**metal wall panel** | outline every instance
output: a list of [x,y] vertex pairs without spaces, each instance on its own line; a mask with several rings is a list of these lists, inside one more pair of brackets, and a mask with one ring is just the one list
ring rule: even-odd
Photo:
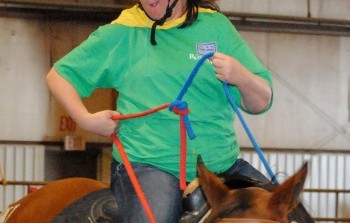
[[[0,164],[2,168],[4,176],[7,181],[44,181],[44,166],[45,150],[44,146],[38,145],[6,145],[0,144]],[[0,185],[0,210],[2,211],[10,204],[26,195],[28,191],[28,186],[20,186]]]

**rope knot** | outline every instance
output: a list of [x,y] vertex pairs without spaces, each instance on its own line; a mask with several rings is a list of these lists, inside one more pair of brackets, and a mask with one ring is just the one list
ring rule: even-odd
[[169,110],[180,116],[184,123],[186,131],[190,139],[194,139],[196,137],[194,132],[191,126],[191,124],[188,117],[189,112],[188,105],[186,102],[179,100],[174,100],[169,106]]
[[169,110],[174,112],[176,114],[181,115],[185,115],[189,114],[189,111],[187,102],[179,100],[174,100],[169,106]]

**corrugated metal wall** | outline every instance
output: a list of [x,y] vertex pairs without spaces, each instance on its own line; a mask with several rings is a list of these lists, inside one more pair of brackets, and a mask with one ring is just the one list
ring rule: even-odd
[[[44,164],[45,150],[44,146],[40,145],[12,145],[0,144],[0,163],[4,176],[7,181],[44,181],[44,170],[45,172]],[[0,185],[0,211],[3,211],[8,205],[21,198],[28,193],[28,186],[16,185],[17,186],[5,185]]]

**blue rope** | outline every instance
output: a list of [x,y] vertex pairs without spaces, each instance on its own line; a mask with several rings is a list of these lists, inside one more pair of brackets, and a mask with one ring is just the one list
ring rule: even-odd
[[[178,100],[174,100],[174,101],[170,103],[169,108],[169,110],[173,111],[173,107],[174,109],[175,107],[180,110],[185,110],[189,107],[188,106],[187,102],[182,101]],[[184,115],[183,118],[184,118],[184,122],[186,130],[186,131],[188,135],[191,140],[195,138],[196,136],[191,126],[191,124],[189,120],[188,115]]]
[[229,87],[227,83],[223,82],[224,89],[227,96],[232,106],[243,126],[246,132],[254,147],[254,148],[263,164],[268,173],[271,178],[271,179],[276,185],[279,184],[279,183],[275,175],[269,165],[262,150],[259,146],[251,132],[249,128],[237,106],[233,97],[230,92]]
[[[256,141],[244,119],[236,104],[234,99],[229,90],[229,87],[227,83],[223,83],[224,89],[230,103],[232,107],[236,113],[253,145],[255,150],[272,180],[275,184],[279,184],[278,180],[270,167],[267,161],[263,152]],[[190,75],[180,92],[176,99],[170,104],[169,109],[172,110],[175,106],[180,110],[188,109],[186,108],[188,107],[187,103],[182,101],[183,96],[184,96],[194,79],[200,68],[207,59],[213,57],[214,53],[215,52],[211,52],[201,57],[201,58],[196,65],[192,71]],[[187,115],[185,115],[184,118],[186,130],[191,140],[196,137],[194,133]]]
[[[200,59],[192,71],[187,80],[176,99],[170,104],[169,109],[170,110],[172,111],[174,107],[176,107],[180,110],[184,110],[188,107],[187,103],[182,101],[183,97],[187,91],[194,79],[200,68],[206,60],[206,59],[211,58],[214,54],[213,52],[205,55]],[[189,121],[188,115],[184,115],[184,122],[186,129],[186,131],[190,139],[194,139],[196,136],[191,126],[190,119]]]
[[201,58],[196,65],[192,71],[190,75],[182,89],[176,99],[181,101],[184,95],[187,91],[193,80],[198,72],[198,71],[205,61],[207,59],[213,57],[214,53],[212,52],[207,54],[202,57]]

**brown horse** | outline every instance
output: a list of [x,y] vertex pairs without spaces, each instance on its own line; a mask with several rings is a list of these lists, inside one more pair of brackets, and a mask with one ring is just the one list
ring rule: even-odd
[[77,200],[82,198],[88,194],[108,187],[107,184],[95,180],[84,178],[66,178],[68,179],[59,180],[51,182],[34,192],[29,194],[18,201],[9,206],[7,210],[3,212],[0,218],[0,223],[44,223],[52,222],[54,218],[68,206]]
[[[116,201],[107,184],[95,180],[84,178],[69,178],[61,180],[54,181],[46,185],[11,205],[0,216],[0,223],[20,223],[24,222],[29,223],[61,223],[78,222],[82,223],[105,222],[121,222],[121,218],[118,214]],[[288,222],[287,215],[298,203],[298,197],[302,190],[306,176],[307,168],[307,164],[296,174],[281,185],[274,188],[272,192],[267,191],[261,188],[253,187],[238,189],[230,189],[215,175],[207,170],[203,163],[199,162],[197,166],[200,184],[203,191],[207,198],[211,211],[207,214],[210,216],[195,221],[191,220],[182,222],[229,223],[240,222],[245,223],[262,222],[271,223],[275,221],[283,223]],[[238,221],[231,218],[240,218]],[[310,221],[299,221],[304,223]],[[260,219],[259,221],[251,219]]]
[[[204,223],[245,222],[272,222],[289,223],[288,214],[292,212],[299,204],[299,197],[302,192],[307,173],[307,163],[295,174],[284,182],[283,184],[276,186],[270,191],[256,187],[249,187],[241,189],[229,189],[216,175],[212,173],[204,166],[203,162],[200,160],[197,165],[197,169],[199,177],[199,182],[211,209],[209,216],[204,221]],[[253,219],[266,219],[264,221],[251,220]],[[238,218],[241,220],[233,220]]]

